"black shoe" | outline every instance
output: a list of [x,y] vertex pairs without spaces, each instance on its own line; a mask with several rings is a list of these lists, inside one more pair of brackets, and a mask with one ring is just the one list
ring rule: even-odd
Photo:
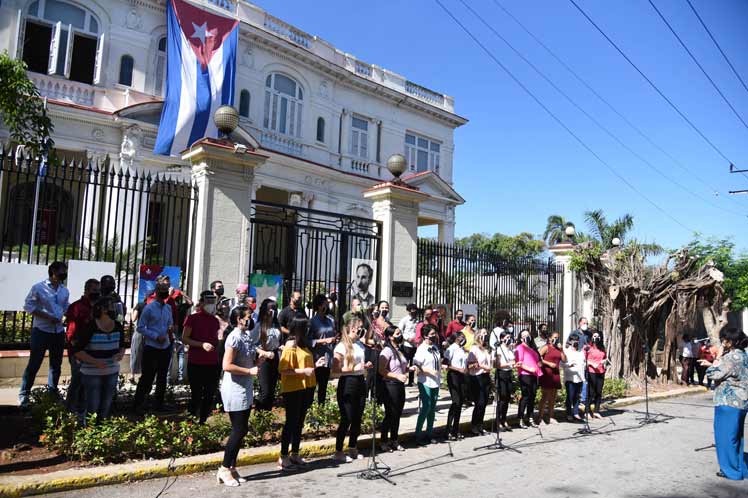
[[721,470],[716,473],[717,478],[718,477],[723,478],[727,478],[727,477]]

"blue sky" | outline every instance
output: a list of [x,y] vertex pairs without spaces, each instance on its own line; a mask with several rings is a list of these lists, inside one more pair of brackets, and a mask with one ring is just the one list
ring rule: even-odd
[[[365,60],[400,73],[421,84],[456,97],[456,111],[471,121],[456,131],[455,187],[468,201],[457,210],[457,236],[478,232],[515,234],[524,231],[541,234],[548,214],[561,214],[581,225],[584,211],[602,208],[611,219],[628,212],[635,217],[637,238],[675,248],[691,239],[692,232],[733,238],[739,248],[748,251],[748,195],[730,197],[726,191],[748,188],[748,177],[728,173],[728,163],[704,142],[644,81],[567,0],[497,0],[659,146],[676,158],[680,166],[649,144],[584,87],[495,5],[494,0],[471,0],[470,5],[561,88],[633,150],[689,190],[710,201],[716,208],[664,179],[593,124],[523,62],[456,0],[442,1],[546,105],[622,176],[679,222],[673,221],[623,184],[538,106],[431,0],[360,2],[340,1],[255,1],[269,12]],[[748,129],[737,119],[646,0],[616,1],[577,0],[580,5],[625,52],[736,166],[748,169]],[[684,0],[653,0],[739,113],[748,123],[748,94],[723,59]],[[748,2],[741,0],[691,0],[743,79],[748,81]]]

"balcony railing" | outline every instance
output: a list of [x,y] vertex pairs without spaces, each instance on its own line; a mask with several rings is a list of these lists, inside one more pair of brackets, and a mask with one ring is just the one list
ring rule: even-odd
[[310,48],[312,41],[312,37],[296,29],[281,20],[266,13],[264,21],[264,27],[282,36],[287,38],[293,42],[306,48]]
[[439,106],[444,106],[445,101],[444,96],[429,89],[409,81],[406,81],[405,88],[407,93],[415,96]]
[[355,63],[355,71],[357,74],[362,75],[367,77],[371,77],[373,72],[371,65],[362,62],[357,60]]
[[260,132],[260,141],[263,147],[299,157],[303,157],[303,144],[299,141],[291,137],[266,130]]
[[38,89],[41,96],[51,99],[59,100],[81,105],[90,106],[94,105],[96,89],[90,85],[61,78],[28,71],[28,75]]

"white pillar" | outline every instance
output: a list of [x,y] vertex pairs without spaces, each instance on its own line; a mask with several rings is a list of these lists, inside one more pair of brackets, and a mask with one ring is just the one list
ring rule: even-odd
[[380,296],[376,299],[384,299],[390,302],[391,316],[396,318],[404,316],[406,304],[414,301],[414,297],[392,297],[392,281],[411,282],[415,291],[417,261],[418,223],[419,203],[428,198],[428,195],[406,186],[387,182],[372,188],[364,192],[364,198],[372,200],[374,218],[382,223],[382,238],[380,270]]
[[574,272],[570,269],[571,253],[574,247],[574,244],[564,243],[549,248],[549,251],[554,254],[556,262],[564,267],[563,276],[562,307],[556,309],[557,317],[557,323],[560,329],[564,343],[576,327],[576,322],[578,318],[575,299],[575,287],[576,277]]
[[438,242],[446,244],[453,244],[454,240],[455,222],[450,220],[446,220],[438,223]]
[[251,151],[236,152],[225,144],[202,138],[181,156],[192,164],[192,175],[198,191],[197,220],[193,236],[194,254],[192,265],[192,296],[198,296],[201,291],[207,288],[210,281],[218,279],[223,281],[226,288],[232,288],[248,279],[247,263],[249,247],[249,230],[255,168],[263,164],[267,156]]

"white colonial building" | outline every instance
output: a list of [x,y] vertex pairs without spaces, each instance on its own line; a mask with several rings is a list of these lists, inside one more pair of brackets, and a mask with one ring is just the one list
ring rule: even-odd
[[[403,153],[408,158],[409,173],[403,177],[430,197],[420,205],[418,226],[437,225],[440,240],[453,241],[455,207],[464,201],[453,188],[454,129],[467,121],[455,113],[453,98],[429,89],[381,67],[363,61],[276,18],[256,6],[240,0],[191,0],[194,4],[240,20],[240,31],[235,106],[241,114],[240,127],[231,138],[252,146],[270,158],[255,174],[255,199],[371,218],[372,204],[361,196],[363,190],[391,177],[384,165],[390,154]],[[99,162],[107,158],[114,167],[159,172],[189,178],[189,165],[179,158],[152,155],[164,94],[166,54],[166,17],[165,0],[3,0],[0,5],[0,48],[27,62],[30,77],[49,102],[56,147],[74,157],[87,157]],[[0,129],[0,140],[7,138],[7,131]]]

